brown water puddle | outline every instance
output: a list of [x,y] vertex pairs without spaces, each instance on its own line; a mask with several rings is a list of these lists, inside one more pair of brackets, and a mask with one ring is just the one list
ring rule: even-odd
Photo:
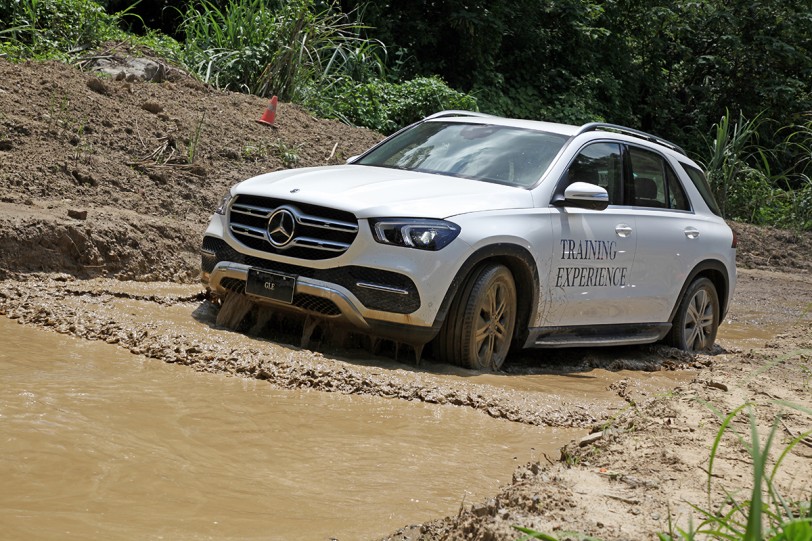
[[[133,355],[107,344],[79,340],[24,326],[0,317],[0,523],[5,539],[172,539],[371,539],[405,525],[456,513],[460,505],[484,499],[508,481],[516,465],[540,458],[543,452],[556,457],[558,448],[584,431],[544,429],[493,419],[470,409],[361,396],[277,390],[264,382],[202,373]],[[169,320],[175,320],[173,309],[161,312]]]
[[[146,329],[152,338],[168,331],[204,348],[216,343],[221,350],[244,351],[246,347],[270,358],[307,357],[309,363],[324,362],[338,370],[348,368],[377,380],[394,378],[399,386],[418,385],[422,388],[452,388],[466,395],[489,397],[511,395],[533,411],[545,411],[545,422],[553,419],[552,424],[570,424],[566,417],[576,410],[580,415],[580,424],[591,418],[595,422],[609,417],[611,412],[628,406],[615,387],[619,384],[634,390],[636,398],[667,392],[696,376],[694,371],[656,371],[659,360],[640,348],[625,351],[609,348],[525,352],[513,359],[511,366],[520,365],[519,370],[506,374],[482,374],[457,367],[426,362],[416,366],[410,348],[397,360],[391,355],[374,355],[364,350],[338,350],[326,344],[312,344],[320,354],[302,350],[275,341],[277,337],[258,337],[215,327],[216,311],[207,303],[193,300],[200,287],[97,280],[67,284],[66,288],[83,294],[59,299],[59,304],[72,306],[79,325],[88,313],[140,334]],[[175,297],[182,301],[160,304],[151,299],[152,295]],[[624,356],[629,360],[618,364],[638,368],[630,370],[619,369],[617,360]],[[288,336],[283,339],[295,343],[297,336]],[[593,360],[592,364],[581,362],[581,356]]]
[[750,322],[736,322],[728,321],[719,326],[717,338],[720,343],[727,346],[733,346],[742,348],[755,347],[764,347],[766,343],[772,339],[786,328],[786,325],[768,324],[757,324]]

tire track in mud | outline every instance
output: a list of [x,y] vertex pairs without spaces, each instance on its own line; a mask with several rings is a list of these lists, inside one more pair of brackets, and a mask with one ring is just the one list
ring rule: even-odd
[[[198,371],[220,373],[263,380],[283,389],[308,389],[346,394],[359,394],[424,402],[430,404],[449,404],[478,410],[492,417],[532,425],[558,427],[590,427],[608,418],[618,405],[606,402],[589,405],[570,401],[561,396],[511,390],[485,384],[449,381],[425,371],[413,370],[404,365],[396,368],[355,364],[326,356],[322,353],[292,348],[214,327],[212,314],[215,309],[202,295],[129,294],[117,288],[107,288],[50,278],[34,278],[24,282],[0,282],[0,314],[19,322],[90,340],[99,340],[125,348],[134,354],[187,366]],[[199,325],[205,332],[189,332],[184,328],[134,317],[115,305],[122,299],[147,305],[147,312],[181,305],[213,321]]]

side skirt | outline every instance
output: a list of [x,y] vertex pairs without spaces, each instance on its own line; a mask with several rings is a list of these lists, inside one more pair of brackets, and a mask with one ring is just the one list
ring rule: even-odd
[[642,344],[655,342],[665,337],[671,328],[671,323],[643,323],[635,324],[576,326],[547,327],[533,328],[529,329],[529,336],[523,347],[527,348],[558,348]]

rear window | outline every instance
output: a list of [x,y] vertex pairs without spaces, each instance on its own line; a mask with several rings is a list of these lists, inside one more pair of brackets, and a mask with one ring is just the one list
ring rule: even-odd
[[700,170],[687,164],[680,162],[680,164],[688,175],[705,202],[712,212],[718,216],[722,217],[722,214],[714,197],[710,187],[703,172]]
[[528,187],[538,182],[566,141],[567,137],[540,131],[513,127],[477,124],[433,122],[425,122],[406,131],[385,142],[354,163],[359,164],[446,175],[516,186]]

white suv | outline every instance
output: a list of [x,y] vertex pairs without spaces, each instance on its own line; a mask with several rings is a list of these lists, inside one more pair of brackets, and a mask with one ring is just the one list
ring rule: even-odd
[[579,126],[511,119],[459,111],[446,111],[429,117],[394,134],[345,165],[286,170],[260,175],[235,185],[211,219],[202,244],[202,280],[217,299],[233,291],[282,311],[293,311],[346,324],[368,334],[412,344],[419,353],[431,341],[433,358],[481,370],[499,369],[511,347],[557,347],[651,343],[661,340],[686,351],[710,348],[735,288],[735,236],[722,218],[701,170],[678,146],[646,133],[615,125],[595,123]]

